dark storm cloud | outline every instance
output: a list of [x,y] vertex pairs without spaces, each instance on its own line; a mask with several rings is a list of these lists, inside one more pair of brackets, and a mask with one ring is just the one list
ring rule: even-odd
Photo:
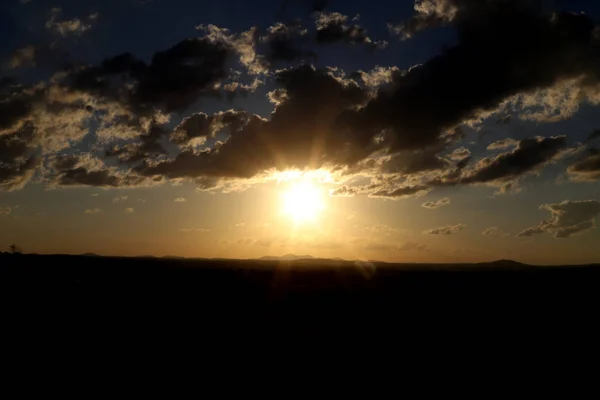
[[[127,52],[106,60],[99,66],[93,67],[73,68],[60,83],[70,89],[88,93],[122,103],[135,111],[149,110],[159,108],[167,112],[183,111],[195,102],[201,95],[214,93],[216,89],[215,85],[222,79],[227,78],[226,63],[233,50],[220,42],[214,42],[207,38],[193,38],[182,41],[170,48],[156,53],[148,66]],[[124,89],[124,82],[131,84],[131,89]]]
[[107,150],[105,154],[107,157],[118,156],[121,161],[125,163],[135,163],[143,160],[152,159],[167,153],[166,149],[164,147],[160,142],[167,134],[167,130],[161,125],[152,123],[147,132],[141,133],[138,137],[138,141],[134,143],[130,143],[123,145],[115,145]]
[[39,164],[39,159],[35,153],[35,149],[30,146],[34,133],[33,127],[29,124],[12,133],[0,135],[0,189],[12,190],[21,188],[30,180]]
[[265,56],[268,62],[271,64],[281,61],[289,62],[298,59],[307,58],[314,59],[317,55],[312,51],[306,49],[306,35],[308,31],[300,21],[295,20],[284,23],[280,22],[268,28],[267,33],[260,38],[260,42],[266,46]]
[[39,158],[32,156],[19,161],[14,161],[8,164],[0,163],[0,189],[11,190],[21,189],[26,184],[27,184],[34,174],[36,169],[39,165]]
[[231,125],[240,129],[232,131],[229,138],[223,143],[219,143],[212,149],[200,152],[184,151],[171,161],[162,162],[153,166],[148,165],[138,170],[147,175],[161,174],[170,177],[199,177],[203,176],[232,177],[250,177],[266,169],[275,168],[284,169],[290,167],[304,168],[306,167],[317,168],[327,163],[346,163],[361,159],[372,151],[368,149],[369,143],[358,142],[353,138],[332,129],[336,117],[344,110],[362,104],[366,99],[366,93],[354,82],[336,77],[327,70],[317,70],[308,65],[277,72],[276,79],[286,94],[273,113],[269,121],[256,116],[249,117],[243,126]]
[[450,235],[456,232],[463,230],[466,226],[465,224],[460,223],[460,224],[448,226],[441,227],[428,230],[427,229],[424,233],[426,234],[433,235]]
[[600,150],[592,148],[587,151],[583,156],[576,160],[573,164],[569,166],[567,171],[572,180],[577,181],[600,181]]
[[436,155],[441,150],[437,148],[435,149],[431,149],[401,152],[384,161],[381,165],[381,172],[388,173],[398,173],[411,174],[424,171],[443,169],[449,167],[450,163]]
[[34,104],[40,100],[43,96],[42,90],[34,88],[27,88],[13,82],[13,84],[7,84],[0,88],[0,135],[5,131],[11,131],[18,128],[23,125],[24,120],[31,114]]
[[366,44],[370,45],[374,48],[386,48],[387,42],[382,41],[378,42],[374,42],[367,34],[366,30],[358,24],[348,24],[348,17],[336,12],[317,12],[315,15],[315,21],[317,30],[316,35],[316,41],[319,43],[329,43],[341,41],[353,44]]
[[513,180],[555,159],[567,147],[566,136],[560,136],[558,137],[525,139],[520,142],[516,148],[511,152],[501,154],[493,158],[486,158],[479,161],[474,170],[470,171],[468,175],[461,178],[460,182],[465,184],[474,183],[484,183],[488,182]]
[[[452,157],[440,158],[434,150],[425,158],[417,158],[417,163],[410,157],[411,153],[402,152],[398,155],[382,162],[376,173],[382,174],[400,174],[387,179],[374,179],[371,184],[353,187],[345,185],[331,192],[332,195],[343,196],[353,196],[359,194],[367,194],[371,197],[396,197],[401,198],[413,195],[423,195],[437,187],[468,185],[486,183],[495,185],[499,187],[495,194],[518,193],[522,190],[514,183],[524,175],[536,172],[546,165],[568,153],[566,136],[555,137],[545,138],[540,137],[521,140],[513,151],[499,154],[494,157],[480,159],[470,167],[471,156],[452,162]],[[435,208],[436,204],[430,202],[422,205],[427,208]],[[428,153],[416,152],[420,157]],[[389,167],[398,164],[393,168]]]
[[228,111],[216,113],[210,116],[204,113],[198,113],[184,119],[175,129],[171,135],[171,140],[180,144],[186,144],[195,139],[200,140],[202,144],[209,138],[213,137],[220,129],[229,128],[231,135],[240,129],[248,122],[248,114],[244,111],[228,110]]
[[49,178],[51,186],[83,186],[106,187],[125,187],[148,186],[152,183],[146,178],[135,174],[130,171],[120,171],[115,168],[109,168],[100,160],[86,153],[87,154],[74,154],[55,156],[49,161],[48,166],[50,171]]
[[586,201],[564,201],[560,203],[548,204],[541,204],[540,209],[545,210],[551,213],[550,219],[542,221],[537,225],[533,226],[522,231],[516,236],[526,237],[542,233],[548,233],[552,234],[557,238],[567,238],[573,235],[595,228],[595,220],[600,214],[600,202],[596,200],[588,200]]
[[[359,85],[337,68],[317,69],[304,65],[276,71],[272,67],[275,62],[290,62],[313,57],[308,44],[336,42],[375,44],[361,27],[339,13],[315,12],[316,25],[316,37],[295,20],[276,24],[261,33],[257,26],[238,34],[213,25],[196,27],[205,36],[184,40],[156,54],[146,63],[128,52],[107,59],[98,65],[71,65],[55,74],[49,82],[33,87],[21,87],[13,82],[0,85],[0,186],[14,188],[29,180],[41,158],[80,143],[91,127],[97,140],[92,151],[120,162],[117,167],[83,164],[51,169],[60,185],[128,186],[158,178],[193,178],[202,190],[221,187],[221,178],[251,178],[269,169],[329,167],[371,175],[372,182],[362,186],[338,188],[332,195],[368,194],[373,197],[399,198],[422,195],[438,186],[485,183],[506,185],[558,158],[566,150],[565,137],[527,139],[520,142],[494,142],[487,149],[503,149],[514,143],[514,150],[474,162],[467,147],[456,148],[465,135],[457,128],[463,123],[485,118],[512,97],[552,88],[565,80],[578,78],[574,86],[584,91],[597,85],[599,45],[593,22],[586,16],[563,13],[542,15],[525,0],[428,0],[419,2],[412,33],[440,24],[450,24],[458,30],[458,44],[444,50],[440,55],[405,72],[395,67],[377,67],[370,72],[358,72],[351,76],[363,82]],[[276,108],[268,119],[239,110],[208,114],[197,111],[199,100],[228,93],[253,92],[262,81],[273,77],[276,88],[267,95]],[[569,168],[571,176],[595,177],[596,156],[592,153]],[[22,51],[14,66],[24,66],[38,61],[37,47]],[[16,135],[25,125],[34,127],[30,138]],[[247,67],[243,73],[230,68]]]
[[586,140],[587,141],[592,141],[597,139],[600,138],[600,129],[598,129],[590,133],[590,134]]
[[480,112],[495,110],[503,101],[516,95],[551,87],[564,79],[579,78],[578,84],[584,89],[598,84],[599,49],[598,40],[594,35],[594,23],[589,17],[579,14],[558,13],[547,16],[536,13],[520,6],[521,2],[507,1],[491,8],[481,6],[475,1],[465,1],[464,5],[476,19],[466,19],[458,25],[458,44],[448,48],[440,55],[396,78],[388,90],[383,90],[363,109],[347,112],[340,119],[341,126],[357,135],[372,136],[384,131],[392,149],[416,149],[439,144],[441,135],[468,120],[477,119]]

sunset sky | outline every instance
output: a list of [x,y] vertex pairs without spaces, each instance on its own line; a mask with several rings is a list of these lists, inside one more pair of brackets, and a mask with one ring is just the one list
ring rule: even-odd
[[108,0],[96,1],[2,0],[0,12],[0,248],[16,243],[26,252],[47,253],[247,258],[292,253],[322,257],[403,262],[472,262],[508,258],[539,265],[600,262],[600,232],[596,227],[600,210],[600,5],[597,1],[489,0],[350,1],[270,0]]

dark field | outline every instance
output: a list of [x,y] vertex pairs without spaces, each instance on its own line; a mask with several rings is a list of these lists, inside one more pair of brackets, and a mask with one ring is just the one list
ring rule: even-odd
[[[321,373],[329,382],[351,390],[358,381],[341,371],[365,377],[371,371],[388,371],[387,382],[404,384],[413,379],[398,375],[401,368],[418,377],[469,375],[470,386],[482,382],[475,376],[495,376],[500,382],[499,389],[520,379],[530,382],[533,375],[546,385],[549,373],[595,364],[598,353],[598,279],[600,267],[541,268],[507,263],[462,266],[404,265],[381,264],[367,267],[348,262],[317,260],[288,262],[161,259],[138,259],[62,256],[0,256],[0,276],[3,361],[15,379],[25,379],[21,387],[33,386],[45,390],[53,385],[64,385],[77,393],[94,392],[110,384],[139,382],[145,387],[163,381],[166,373],[201,384],[227,382],[222,389],[247,390],[234,376],[257,376],[256,384],[266,388],[277,384],[281,375],[303,388]],[[45,377],[43,381],[26,379],[33,376]]]
[[287,261],[202,260],[65,256],[5,256],[0,257],[0,277],[5,331],[22,340],[37,342],[40,338],[69,346],[93,343],[96,350],[124,346],[143,347],[157,344],[205,346],[209,343],[249,346],[277,341],[293,346],[315,339],[324,344],[348,340],[355,343],[376,343],[387,340],[396,343],[425,342],[439,347],[463,341],[487,343],[492,337],[496,346],[515,341],[546,347],[546,340],[567,340],[573,346],[597,335],[600,266],[554,267],[527,266],[509,262],[469,265],[418,265],[370,264],[325,260]]
[[403,320],[437,320],[441,325],[451,323],[454,318],[475,318],[485,321],[523,318],[524,323],[530,324],[538,318],[547,322],[550,318],[575,318],[597,304],[600,296],[598,289],[600,266],[548,267],[530,266],[509,262],[463,265],[419,265],[378,263],[372,264],[325,260],[271,261],[120,258],[85,256],[39,256],[33,255],[5,256],[0,257],[0,278],[4,293],[20,293],[14,301],[25,307],[28,302],[38,302],[39,307],[64,302],[64,310],[80,316],[93,312],[114,313],[115,317],[142,318],[151,314],[176,317],[186,315],[190,323],[208,320],[237,324],[252,323],[239,328],[252,331],[274,324],[277,329],[290,329],[315,333],[333,330],[350,325],[357,329],[369,326],[389,325],[394,328]]

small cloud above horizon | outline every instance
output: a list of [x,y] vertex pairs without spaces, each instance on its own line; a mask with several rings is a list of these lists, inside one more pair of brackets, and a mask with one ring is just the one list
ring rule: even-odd
[[465,224],[461,223],[460,223],[456,225],[452,225],[441,227],[435,228],[428,230],[424,231],[425,234],[432,235],[450,235],[455,232],[457,232],[463,230],[466,226]]
[[438,200],[434,202],[427,202],[422,204],[423,209],[424,208],[431,209],[437,209],[443,206],[451,204],[451,199],[446,197]]

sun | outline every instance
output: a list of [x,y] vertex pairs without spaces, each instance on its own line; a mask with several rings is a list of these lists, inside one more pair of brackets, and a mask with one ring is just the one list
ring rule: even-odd
[[304,181],[293,184],[290,189],[283,193],[283,213],[297,223],[315,222],[325,207],[322,196],[322,192],[309,181]]

